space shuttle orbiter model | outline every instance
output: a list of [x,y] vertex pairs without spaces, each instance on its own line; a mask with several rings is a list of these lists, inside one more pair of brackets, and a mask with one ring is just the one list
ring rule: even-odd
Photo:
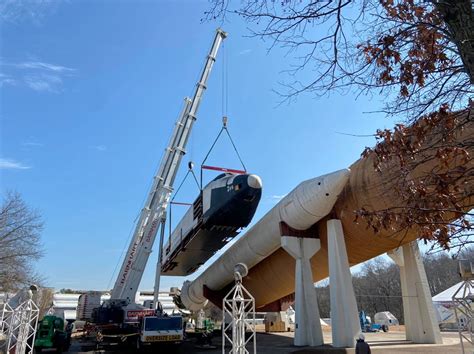
[[245,174],[223,173],[207,184],[176,227],[163,249],[161,275],[172,275],[179,276],[188,275],[194,272],[228,242],[239,233],[240,229],[246,227],[251,221],[259,203],[262,191],[262,180],[255,174]]

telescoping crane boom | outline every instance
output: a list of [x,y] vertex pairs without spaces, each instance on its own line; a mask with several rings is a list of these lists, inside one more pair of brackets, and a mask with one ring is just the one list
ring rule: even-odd
[[169,144],[166,149],[157,173],[154,178],[153,183],[137,224],[125,258],[122,265],[111,294],[111,300],[127,300],[130,304],[134,299],[157,234],[158,227],[164,227],[164,221],[175,178],[190,135],[203,94],[206,88],[206,83],[211,71],[221,44],[227,35],[222,29],[217,29],[214,40],[192,99],[186,97],[184,107],[177,121]]
[[158,301],[158,285],[155,284],[154,308],[150,308],[135,303],[135,297],[154,243],[159,228],[163,235],[166,213],[175,180],[196,116],[210,74],[220,46],[227,35],[223,30],[218,29],[198,83],[192,98],[186,98],[184,106],[176,123],[168,146],[165,151],[158,170],[153,180],[152,186],[135,228],[130,244],[111,293],[111,298],[101,304],[100,293],[90,293],[82,294],[79,299],[78,309],[79,319],[88,321],[94,325],[96,336],[97,346],[103,345],[110,341],[120,343],[135,341],[138,347],[158,342],[182,342],[184,338],[182,317],[178,315],[165,316]]

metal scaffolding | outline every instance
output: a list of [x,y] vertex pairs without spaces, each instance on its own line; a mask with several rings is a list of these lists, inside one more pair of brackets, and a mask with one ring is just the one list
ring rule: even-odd
[[0,348],[0,352],[20,354],[33,353],[34,342],[39,315],[39,309],[33,300],[30,298],[20,303],[17,307],[13,307],[8,303],[4,304],[1,314],[0,321],[0,334],[3,334],[6,338],[5,342]]
[[465,353],[464,342],[466,341],[472,345],[474,344],[473,321],[473,310],[471,306],[473,302],[474,298],[474,279],[468,279],[463,282],[458,290],[454,294],[452,299],[455,306],[455,313],[461,345],[463,353]]
[[[256,337],[255,314],[255,302],[254,298],[245,288],[242,284],[242,278],[247,275],[248,271],[247,267],[243,264],[239,263],[234,269],[235,285],[223,299],[223,315],[222,338],[222,354],[226,353],[225,347],[228,342],[232,348],[229,354],[245,354],[250,353],[245,346],[252,341],[253,353],[256,353]],[[226,319],[230,319],[230,322],[226,324]]]

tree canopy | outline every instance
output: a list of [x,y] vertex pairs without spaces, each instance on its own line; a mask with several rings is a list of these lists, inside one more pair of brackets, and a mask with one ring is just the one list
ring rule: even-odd
[[309,93],[319,96],[331,91],[352,88],[364,94],[374,91],[393,98],[387,101],[383,111],[390,114],[406,113],[405,117],[414,119],[422,114],[437,110],[443,103],[454,109],[465,108],[473,93],[474,73],[474,47],[472,43],[474,30],[474,14],[469,0],[462,0],[438,2],[407,0],[362,0],[312,1],[290,0],[276,1],[272,0],[252,1],[211,0],[211,8],[205,15],[206,19],[224,18],[233,15],[240,16],[250,23],[251,35],[271,42],[270,49],[279,46],[287,50],[288,57],[293,58],[282,86],[279,91],[283,98],[290,99],[302,93]]

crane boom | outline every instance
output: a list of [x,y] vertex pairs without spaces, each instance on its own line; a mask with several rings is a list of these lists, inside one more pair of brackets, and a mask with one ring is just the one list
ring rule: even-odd
[[125,258],[122,265],[111,294],[111,300],[127,300],[130,304],[134,299],[157,234],[159,226],[163,227],[163,222],[166,217],[166,211],[173,188],[173,184],[182,158],[185,153],[186,145],[204,92],[206,88],[206,83],[211,71],[221,44],[227,35],[222,29],[217,29],[216,34],[201,75],[192,98],[185,98],[184,107],[176,123],[169,145],[166,149],[157,173],[154,177],[151,189],[138,221]]

